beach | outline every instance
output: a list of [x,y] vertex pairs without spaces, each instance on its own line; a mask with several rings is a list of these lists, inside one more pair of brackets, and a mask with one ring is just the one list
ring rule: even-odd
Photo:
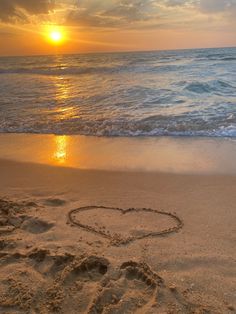
[[236,57],[236,0],[78,0],[0,0],[0,314],[236,314]]
[[[55,142],[55,138],[18,135],[1,135],[0,188],[1,192],[0,261],[0,313],[191,313],[235,313],[235,223],[236,179],[234,165],[234,146],[229,140],[221,140],[197,139],[185,147],[179,139],[159,139],[155,146],[152,139],[142,139],[127,146],[127,139],[107,140],[97,138],[97,142],[106,141],[100,148],[105,153],[101,156],[93,138],[87,138],[85,146],[81,138],[70,138],[67,142],[74,141],[74,145],[62,148],[64,144],[59,144],[59,149],[52,149],[51,141]],[[145,142],[144,156],[129,153],[142,145],[141,141]],[[182,168],[180,161],[185,151],[191,151],[190,157],[181,164],[189,166]],[[79,142],[83,154],[73,153],[73,147],[78,147]],[[123,163],[116,155],[122,151],[127,162]],[[86,155],[88,160],[95,159],[92,164],[86,163]],[[168,141],[168,153],[164,150]],[[198,156],[203,158],[196,164]],[[210,145],[210,153],[205,152]],[[19,145],[22,140],[26,146]],[[42,154],[45,160],[39,160]],[[101,163],[102,157],[107,162]]]

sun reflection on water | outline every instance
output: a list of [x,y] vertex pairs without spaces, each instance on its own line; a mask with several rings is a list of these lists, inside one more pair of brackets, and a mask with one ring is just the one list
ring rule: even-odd
[[56,93],[56,98],[61,101],[66,100],[70,97],[69,88],[67,80],[64,77],[60,76],[58,77],[57,77],[55,81]]
[[55,114],[54,119],[58,121],[67,121],[72,118],[79,117],[78,112],[78,108],[76,109],[73,104],[73,92],[71,89],[70,83],[69,83],[68,79],[61,76],[59,76],[55,78],[54,77],[55,97],[57,104],[53,109],[53,110]]
[[58,164],[65,164],[67,160],[68,156],[67,150],[68,142],[68,137],[66,136],[55,136],[55,143],[56,145],[53,157],[53,160]]

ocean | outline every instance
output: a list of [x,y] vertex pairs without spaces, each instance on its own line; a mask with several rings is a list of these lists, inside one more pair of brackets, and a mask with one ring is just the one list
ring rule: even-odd
[[108,137],[115,136],[135,137],[140,136],[189,136],[236,137],[236,48],[220,48],[216,49],[204,49],[169,51],[90,54],[44,56],[16,57],[0,57],[0,133],[26,133],[104,136]]

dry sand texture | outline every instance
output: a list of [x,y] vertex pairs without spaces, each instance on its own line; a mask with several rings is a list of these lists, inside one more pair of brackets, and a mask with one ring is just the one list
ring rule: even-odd
[[[233,227],[234,209],[234,177],[215,177],[130,174],[85,172],[3,162],[2,174],[5,180],[0,182],[4,197],[0,201],[0,313],[121,313],[161,313],[235,313],[234,303],[235,297],[235,259]],[[218,195],[224,183],[224,197]],[[31,170],[24,172],[24,166]],[[50,182],[46,183],[50,174]],[[129,207],[132,202],[135,207]],[[176,208],[175,214],[171,208]],[[225,207],[220,211],[223,203]],[[7,166],[11,165],[6,173]]]

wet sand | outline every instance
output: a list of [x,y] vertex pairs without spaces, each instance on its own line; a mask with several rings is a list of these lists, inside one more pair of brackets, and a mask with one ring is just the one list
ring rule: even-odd
[[236,260],[235,249],[235,232],[236,176],[228,174],[181,174],[154,172],[144,172],[83,170],[25,162],[25,163],[1,159],[0,167],[0,313],[172,313],[235,313]]
[[236,175],[236,149],[235,140],[231,139],[218,138],[190,137],[139,137],[129,138],[115,137],[111,138],[107,137],[53,135],[31,134],[0,134],[0,158],[18,161],[38,163],[42,164],[91,170],[122,171],[149,172],[175,173],[178,174],[232,174]]

